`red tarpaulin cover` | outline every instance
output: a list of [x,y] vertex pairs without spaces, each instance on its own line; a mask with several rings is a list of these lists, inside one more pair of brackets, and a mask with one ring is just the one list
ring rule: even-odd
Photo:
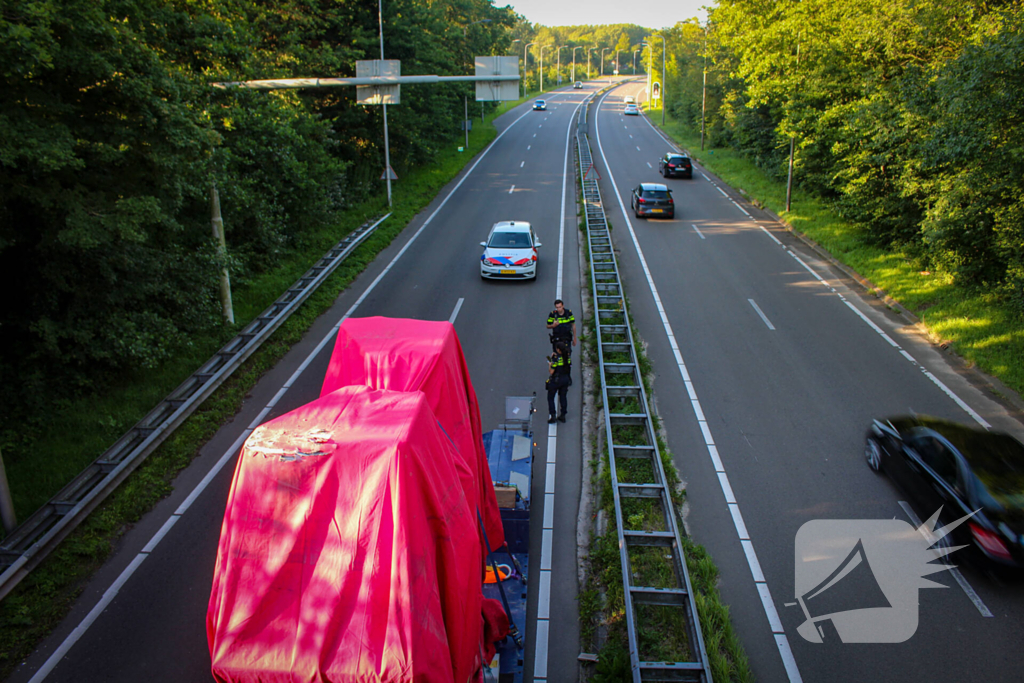
[[468,505],[458,475],[459,458],[423,394],[345,387],[257,428],[245,443],[233,478],[221,534],[207,619],[207,632],[214,676],[218,681],[271,683],[465,682],[476,671],[483,627],[481,615],[481,559],[478,546],[463,539],[477,537],[477,512]]
[[343,386],[356,385],[399,391],[422,391],[439,422],[455,444],[460,457],[460,473],[471,509],[479,507],[492,551],[504,545],[504,533],[483,442],[479,407],[459,341],[451,323],[378,317],[345,319],[341,324],[321,394],[326,394]]

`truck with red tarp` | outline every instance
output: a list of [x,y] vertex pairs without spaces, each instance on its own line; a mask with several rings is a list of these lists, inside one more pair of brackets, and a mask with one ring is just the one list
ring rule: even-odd
[[[207,615],[207,634],[215,680],[227,682],[469,682],[489,679],[496,641],[504,653],[500,670],[522,672],[521,638],[508,645],[509,615],[525,614],[527,554],[523,551],[523,507],[528,531],[529,471],[516,480],[526,488],[511,498],[520,507],[515,549],[505,547],[506,511],[498,509],[488,447],[510,440],[482,433],[476,397],[454,327],[446,322],[367,318],[342,321],[319,399],[255,428],[242,447],[227,501]],[[485,563],[489,558],[494,573],[517,585],[503,603],[484,596]],[[501,548],[509,563],[500,568],[489,550]]]

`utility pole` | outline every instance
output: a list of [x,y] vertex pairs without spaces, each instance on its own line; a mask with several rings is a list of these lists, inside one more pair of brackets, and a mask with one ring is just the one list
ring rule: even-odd
[[235,321],[233,310],[227,255],[226,242],[224,231],[218,192],[215,184],[211,184],[210,194],[211,208],[211,219],[213,235],[216,242],[217,256],[221,264],[220,283],[220,295],[222,306],[222,316],[225,322],[233,325]]
[[[391,168],[390,163],[387,106],[382,96],[382,103],[384,131],[385,153],[385,164],[386,162],[385,174],[387,190],[388,206],[392,208]],[[382,0],[378,0],[379,37],[380,41],[380,59],[384,61],[383,25],[382,16]]]
[[[791,199],[794,163],[794,159],[795,137],[791,136],[790,143],[787,184],[786,199],[786,213],[790,212],[791,206]],[[800,41],[798,36],[796,59],[797,70],[798,69],[800,57]]]

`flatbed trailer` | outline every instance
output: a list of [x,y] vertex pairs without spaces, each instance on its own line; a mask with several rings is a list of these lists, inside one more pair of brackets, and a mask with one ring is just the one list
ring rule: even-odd
[[484,597],[502,601],[510,618],[510,635],[496,645],[497,654],[485,679],[502,683],[521,683],[524,679],[525,645],[525,631],[530,563],[530,498],[535,446],[532,422],[536,395],[528,397],[506,396],[505,422],[494,430],[484,433],[483,440],[499,506],[506,542],[502,548],[492,548],[488,558],[488,566],[507,577],[504,581],[483,584]]

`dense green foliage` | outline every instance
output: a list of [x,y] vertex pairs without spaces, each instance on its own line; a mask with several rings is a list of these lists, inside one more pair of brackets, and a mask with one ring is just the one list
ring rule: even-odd
[[559,64],[563,82],[569,81],[573,76],[572,65],[575,56],[575,80],[601,77],[603,56],[604,75],[613,75],[617,61],[621,75],[633,74],[634,62],[638,74],[645,74],[641,50],[641,45],[649,30],[633,24],[591,25],[552,27],[531,24],[519,16],[518,21],[512,33],[512,38],[518,40],[511,48],[518,50],[521,61],[526,45],[533,44],[528,51],[526,82],[528,90],[538,89],[541,47],[544,46],[544,74],[545,84],[556,82]]
[[[7,301],[0,315],[0,407],[7,416],[2,441],[5,456],[16,459],[56,407],[82,394],[105,391],[116,379],[159,366],[188,349],[197,337],[230,335],[220,324],[217,288],[218,258],[212,242],[209,201],[211,184],[218,187],[224,217],[233,285],[240,289],[278,264],[345,209],[376,195],[383,205],[382,108],[357,105],[353,88],[267,92],[214,89],[209,83],[257,78],[355,75],[355,60],[379,58],[377,3],[344,3],[316,0],[10,0],[0,15],[0,70],[4,95],[0,102],[0,276]],[[395,1],[384,3],[384,56],[402,60],[403,74],[459,74],[472,72],[472,55],[506,53],[516,15],[485,0]],[[431,161],[438,149],[458,135],[467,84],[403,86],[401,105],[389,108],[391,159],[397,173]]]
[[[681,23],[665,32],[668,46],[666,101],[669,112],[697,129],[701,125],[703,76],[707,65],[706,127],[709,141],[743,151],[771,176],[786,178],[791,137],[795,142],[795,177],[798,188],[825,199],[846,219],[862,227],[864,241],[910,254],[920,269],[941,272],[956,285],[991,290],[1019,312],[1024,311],[1024,141],[1024,7],[1020,2],[873,0],[721,0],[710,14],[707,31],[695,21]],[[661,42],[654,40],[655,63],[660,62]]]

